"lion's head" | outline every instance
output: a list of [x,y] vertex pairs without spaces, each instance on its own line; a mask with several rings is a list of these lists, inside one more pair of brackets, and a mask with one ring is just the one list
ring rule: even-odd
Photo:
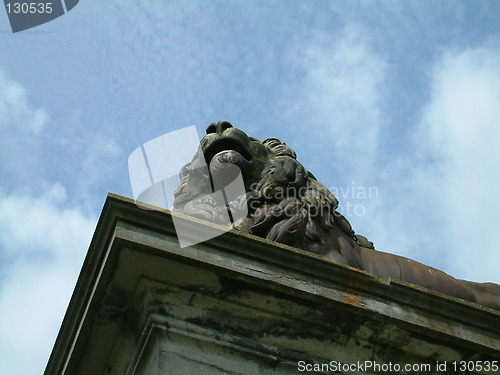
[[[372,246],[363,237],[355,235],[348,221],[337,210],[338,202],[334,195],[297,161],[295,152],[282,141],[276,138],[272,138],[262,141],[248,136],[225,120],[208,126],[206,136],[201,140],[199,152],[180,172],[181,183],[176,190],[174,208],[189,215],[216,222],[220,212],[203,197],[224,186],[215,186],[213,181],[223,181],[222,185],[229,184],[234,177],[234,173],[228,173],[225,169],[228,165],[237,166],[244,180],[245,192],[228,204],[235,207],[247,204],[248,210],[247,217],[232,224],[236,229],[275,241],[291,245],[337,259],[336,253],[343,254],[346,247],[352,247],[355,243],[367,246]],[[225,178],[212,178],[217,175]],[[209,168],[201,168],[208,164]]]

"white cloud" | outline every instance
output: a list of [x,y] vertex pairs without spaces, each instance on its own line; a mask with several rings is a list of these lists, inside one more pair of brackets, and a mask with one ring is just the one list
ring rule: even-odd
[[48,120],[48,113],[42,108],[34,108],[28,100],[26,90],[24,86],[17,82],[8,78],[0,67],[0,128],[4,131],[9,128],[22,127],[37,132],[41,130]]
[[375,52],[364,32],[353,27],[347,27],[338,39],[321,35],[299,47],[300,63],[306,73],[305,86],[303,90],[308,105],[314,108],[314,119],[310,122],[320,127],[315,134],[321,133],[330,143],[328,149],[333,159],[342,161],[350,179],[363,178],[370,174],[372,162],[377,152],[380,122],[379,115],[380,100],[383,96],[383,85],[386,74],[386,64],[383,58]]
[[31,127],[32,129],[35,133],[39,133],[48,120],[48,116],[47,112],[43,109],[39,108],[40,109],[36,109],[33,113],[33,119],[31,123]]
[[500,231],[498,216],[500,205],[498,194],[500,190],[500,147],[500,72],[498,68],[500,61],[500,50],[483,47],[445,53],[433,71],[430,103],[425,109],[418,140],[423,154],[431,155],[436,159],[422,171],[419,181],[434,199],[429,210],[439,212],[444,220],[440,226],[440,242],[445,245],[442,250],[452,268],[463,278],[486,281],[498,281],[498,266],[500,262],[497,235]]
[[[91,219],[84,214],[81,196],[113,167],[100,160],[101,156],[117,157],[121,150],[114,140],[93,135],[84,127],[76,139],[74,129],[58,128],[49,122],[48,112],[30,102],[28,90],[20,83],[9,78],[0,67],[0,160],[0,173],[4,176],[0,189],[0,373],[10,373],[14,367],[17,374],[29,374],[42,373],[46,364],[70,298],[95,226],[95,219]],[[68,195],[65,186],[48,182],[56,179],[62,181],[71,189]],[[66,170],[68,164],[74,172],[71,176]],[[66,126],[80,125],[77,118],[74,123]],[[79,189],[82,193],[77,195],[73,192]],[[67,195],[72,196],[72,200],[68,202]]]
[[9,78],[0,67],[0,130],[2,134],[0,138],[0,171],[5,177],[4,183],[16,185],[18,189],[26,189],[26,182],[33,178],[39,177],[41,170],[40,166],[42,145],[40,135],[49,120],[49,113],[43,108],[36,108],[29,101],[27,91],[23,85]]
[[[2,185],[6,192],[14,191],[38,195],[40,189],[51,185],[53,181],[64,181],[70,195],[88,210],[94,210],[101,204],[95,202],[96,191],[104,195],[111,184],[112,177],[121,166],[122,149],[114,137],[107,136],[99,129],[90,126],[82,120],[80,110],[74,109],[64,114],[58,113],[58,118],[50,118],[48,111],[31,103],[28,90],[20,83],[7,77],[0,66],[0,130],[3,134],[0,138],[0,172],[4,177]],[[109,128],[109,124],[102,123],[102,127]],[[104,180],[108,188],[102,186]]]
[[14,367],[17,374],[29,374],[42,373],[46,364],[72,292],[95,226],[95,220],[85,217],[77,208],[64,208],[65,199],[65,189],[59,185],[55,185],[40,197],[12,195],[0,195],[0,249],[3,266],[1,270],[0,307],[0,373],[10,373]]

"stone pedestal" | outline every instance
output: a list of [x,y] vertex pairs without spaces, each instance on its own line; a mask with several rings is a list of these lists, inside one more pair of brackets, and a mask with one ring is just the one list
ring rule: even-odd
[[[493,368],[481,372],[476,364],[490,362],[493,367],[500,355],[500,316],[499,312],[407,284],[379,278],[365,272],[338,264],[306,252],[237,232],[229,232],[204,243],[181,249],[178,243],[170,212],[140,209],[130,199],[109,195],[107,200],[46,370],[45,375],[94,375],[98,374],[141,375],[281,374],[318,373],[359,373],[436,374],[457,373],[462,360],[475,373],[494,374]],[[207,223],[186,218],[185,225],[199,228]]]

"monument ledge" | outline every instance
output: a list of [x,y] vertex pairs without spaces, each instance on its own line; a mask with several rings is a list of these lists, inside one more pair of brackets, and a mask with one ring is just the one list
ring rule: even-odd
[[[500,312],[402,282],[379,278],[366,272],[336,263],[308,252],[235,231],[231,231],[205,242],[180,249],[170,211],[137,206],[133,200],[109,194],[45,372],[46,375],[142,374],[147,375],[176,374],[294,374],[321,368],[323,373],[346,373],[341,365],[358,366],[355,373],[392,373],[359,366],[363,364],[402,366],[398,374],[420,373],[403,366],[432,365],[430,374],[454,373],[454,364],[496,362],[500,356]],[[181,215],[186,226],[210,228],[211,224]],[[446,371],[437,371],[437,365],[446,363]],[[470,373],[495,373],[478,370],[477,365]]]

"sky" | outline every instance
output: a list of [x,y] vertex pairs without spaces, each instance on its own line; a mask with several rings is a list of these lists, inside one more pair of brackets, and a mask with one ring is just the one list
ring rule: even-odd
[[132,197],[127,161],[134,149],[162,135],[194,124],[200,136],[208,124],[224,119],[260,140],[270,137],[281,138],[297,152],[299,161],[338,196],[340,208],[357,232],[373,241],[377,249],[409,257],[465,280],[499,282],[500,184],[500,2],[496,1],[191,1],[110,1],[84,0],[65,15],[36,28],[12,34],[5,11],[0,9],[0,270],[0,373],[25,375],[43,373],[108,191]]

